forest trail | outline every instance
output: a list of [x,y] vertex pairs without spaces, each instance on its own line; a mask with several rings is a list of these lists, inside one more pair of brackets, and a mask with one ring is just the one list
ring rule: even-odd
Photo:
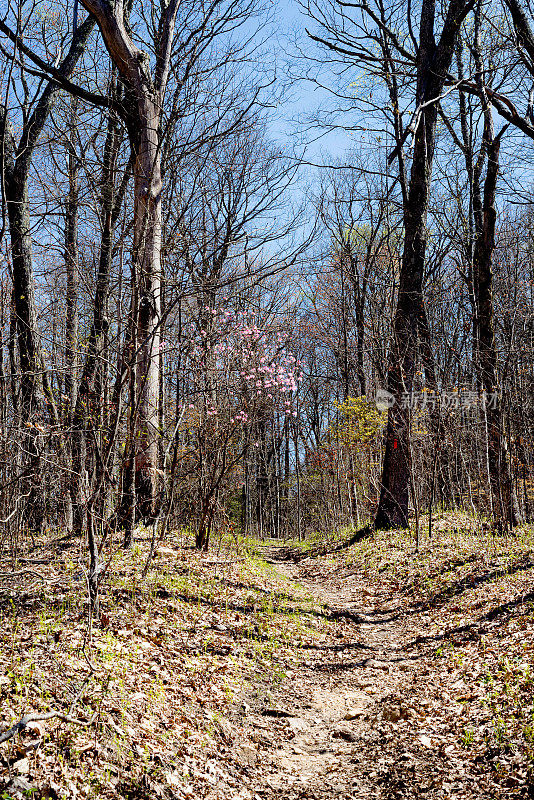
[[377,776],[376,765],[372,762],[365,768],[365,751],[372,736],[372,716],[386,698],[394,695],[401,680],[417,669],[417,665],[402,658],[402,643],[405,630],[399,620],[398,609],[387,606],[365,584],[333,585],[307,575],[301,566],[278,562],[276,570],[292,582],[296,582],[333,618],[346,619],[350,626],[344,636],[314,650],[310,649],[298,679],[279,696],[280,712],[287,714],[286,736],[282,736],[272,756],[273,765],[277,771],[266,780],[264,792],[270,788],[274,796],[287,799],[340,797],[357,800],[374,796]]
[[248,797],[287,800],[321,800],[334,797],[349,800],[436,800],[443,798],[489,800],[502,797],[533,798],[528,718],[532,702],[529,659],[532,643],[532,560],[529,555],[514,554],[515,565],[473,543],[459,557],[453,558],[448,542],[411,555],[412,564],[394,560],[403,551],[383,538],[387,549],[378,558],[374,574],[365,567],[365,560],[351,564],[338,557],[308,558],[296,564],[274,561],[275,571],[290,582],[291,592],[312,598],[327,620],[320,645],[303,644],[305,656],[270,699],[267,710],[261,684],[250,695],[245,715],[249,738],[257,743],[259,758]]
[[[416,551],[409,532],[378,533],[349,549],[315,558],[303,550],[298,563],[280,560],[285,554],[261,542],[198,554],[177,537],[158,547],[150,574],[140,578],[150,543],[148,539],[129,551],[117,550],[101,590],[102,612],[87,646],[87,616],[78,603],[84,573],[78,573],[73,548],[32,563],[32,570],[13,572],[12,585],[3,587],[4,627],[0,634],[0,723],[5,731],[30,711],[41,721],[5,742],[0,758],[0,796],[22,800],[31,792],[35,800],[244,800],[492,800],[503,798],[531,800],[534,795],[534,539],[530,528],[511,538],[488,536],[472,527],[459,532],[450,526],[454,516],[435,523],[435,536]],[[69,719],[49,719],[50,710]]]

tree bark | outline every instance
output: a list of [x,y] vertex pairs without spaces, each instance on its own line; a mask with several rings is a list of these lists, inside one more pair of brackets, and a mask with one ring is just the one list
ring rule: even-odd
[[428,235],[426,223],[429,203],[437,121],[438,99],[443,89],[446,75],[451,65],[457,34],[462,21],[473,3],[450,0],[440,39],[437,45],[434,38],[435,10],[434,0],[423,0],[420,24],[420,40],[417,65],[417,107],[414,120],[415,130],[413,156],[408,194],[404,211],[404,246],[388,371],[388,389],[395,403],[389,408],[379,504],[375,520],[375,527],[385,529],[408,527],[408,504],[411,468],[410,425],[410,404],[417,353],[420,310],[423,301],[423,284],[426,248]]
[[[484,182],[482,228],[477,234],[474,255],[475,292],[478,323],[478,340],[477,345],[480,379],[485,395],[488,444],[488,467],[493,503],[493,513],[498,526],[513,527],[523,522],[512,480],[507,442],[503,431],[501,390],[497,364],[497,354],[494,325],[492,259],[495,247],[495,234],[496,216],[495,199],[499,165],[500,137],[491,137],[487,144],[488,148],[487,156],[488,160],[486,176]],[[486,124],[486,131],[491,135]]]
[[136,493],[139,512],[143,518],[152,519],[155,512],[159,443],[159,394],[161,291],[160,253],[161,247],[161,166],[158,136],[159,120],[159,111],[153,98],[143,98],[141,115],[147,122],[142,128],[139,145],[134,166],[134,263],[136,267],[139,304],[137,337],[138,345],[137,380],[138,412],[138,434],[136,440],[135,471]]
[[[16,323],[20,376],[18,403],[19,418],[24,431],[23,449],[28,453],[31,482],[27,507],[31,527],[39,530],[44,522],[44,502],[41,489],[41,443],[38,428],[44,412],[44,400],[46,396],[54,421],[56,417],[55,404],[46,379],[43,356],[38,331],[35,297],[28,189],[28,180],[33,154],[60,88],[57,82],[49,82],[40,96],[31,115],[23,127],[20,142],[16,144],[5,104],[0,110],[0,165],[3,171],[5,196],[8,215],[12,258],[14,312]],[[70,49],[58,68],[61,76],[69,78],[81,57],[94,26],[94,21],[90,17],[75,31]]]
[[69,190],[65,212],[65,255],[66,277],[66,311],[65,334],[65,383],[66,407],[65,420],[68,427],[71,422],[76,400],[76,382],[78,323],[78,310],[77,306],[78,296],[78,213],[79,195],[78,182],[79,162],[76,150],[75,138],[76,118],[78,103],[77,98],[71,98],[68,143],[67,141],[68,159]]
[[[106,343],[106,335],[109,325],[107,314],[107,307],[112,261],[115,226],[120,213],[130,174],[130,164],[126,169],[117,187],[116,163],[120,142],[119,122],[114,112],[108,115],[101,184],[101,238],[95,294],[93,305],[93,317],[82,374],[72,417],[72,462],[71,481],[69,489],[74,512],[73,527],[76,532],[82,533],[85,517],[85,499],[83,485],[88,483],[88,467],[93,460],[91,453],[93,438],[87,438],[87,432],[94,429],[95,417],[101,401],[97,391],[98,375],[102,370],[102,361]],[[111,91],[116,93],[113,85]]]
[[178,2],[174,0],[163,6],[158,31],[158,45],[153,79],[150,73],[150,57],[135,45],[126,26],[122,1],[112,5],[106,0],[82,0],[83,5],[96,19],[109,54],[125,85],[124,114],[134,161],[134,233],[132,261],[138,295],[137,338],[137,359],[138,431],[135,442],[135,480],[138,512],[145,519],[153,519],[156,510],[159,439],[158,419],[161,301],[161,164],[160,127],[163,99],[168,75]]
[[[476,77],[484,118],[484,127],[481,149],[476,165],[472,170],[472,186],[474,229],[474,237],[471,281],[474,300],[473,349],[480,384],[484,392],[487,439],[487,462],[493,514],[496,524],[500,527],[513,527],[522,523],[522,518],[516,494],[514,490],[507,443],[503,428],[502,411],[502,398],[498,366],[498,357],[495,337],[492,262],[495,249],[496,205],[496,192],[499,169],[499,156],[501,140],[507,125],[495,136],[491,109],[483,79],[483,66],[481,54],[481,5],[479,0],[475,13],[473,53],[476,69]],[[480,179],[485,155],[488,159],[482,194],[480,188]],[[468,169],[474,158],[470,153],[466,159]]]

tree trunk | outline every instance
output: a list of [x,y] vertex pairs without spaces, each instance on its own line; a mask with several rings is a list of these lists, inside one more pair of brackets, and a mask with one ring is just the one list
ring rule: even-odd
[[[44,370],[44,361],[37,327],[28,188],[28,181],[33,154],[60,88],[58,84],[50,82],[39,97],[32,113],[23,126],[20,142],[16,145],[5,105],[0,111],[0,156],[9,224],[12,259],[14,312],[16,320],[20,375],[18,410],[24,433],[22,446],[27,455],[30,483],[28,503],[28,519],[31,527],[40,530],[44,522],[44,500],[41,485],[41,444],[38,430],[35,426],[40,424],[44,411],[44,395],[48,400],[53,420],[57,418],[54,403]],[[58,69],[64,77],[70,77],[84,50],[95,23],[90,17],[75,31],[71,47]]]
[[398,298],[393,328],[393,339],[390,353],[388,375],[388,390],[394,398],[394,405],[389,409],[386,436],[386,445],[382,476],[380,499],[375,522],[377,528],[400,528],[408,526],[408,503],[411,465],[410,460],[410,404],[417,352],[420,307],[422,302],[423,280],[427,234],[426,222],[429,198],[437,113],[435,106],[429,106],[422,114],[416,137],[407,207],[405,217],[405,239]]
[[428,234],[426,225],[430,193],[435,141],[437,114],[437,101],[443,89],[445,76],[450,67],[459,27],[472,4],[453,0],[449,4],[439,44],[434,40],[435,5],[433,0],[425,0],[422,4],[417,72],[417,108],[414,115],[415,137],[409,189],[404,210],[404,247],[400,273],[399,288],[388,367],[388,390],[393,397],[393,405],[389,408],[380,498],[375,523],[376,528],[388,529],[408,526],[408,504],[411,468],[410,427],[410,405],[417,353],[420,309],[423,303],[423,286],[425,257]]
[[138,434],[135,441],[135,480],[138,512],[145,519],[153,519],[156,511],[159,439],[158,421],[160,328],[161,316],[161,163],[160,128],[162,107],[169,70],[179,0],[171,0],[161,6],[153,79],[150,73],[150,56],[135,46],[125,19],[125,10],[122,3],[112,4],[104,0],[82,0],[83,5],[96,19],[109,54],[123,81],[125,90],[122,106],[134,161],[134,234],[132,260],[138,296],[137,337],[137,356]]
[[159,379],[160,357],[161,285],[160,259],[161,239],[161,166],[158,136],[159,112],[154,101],[149,98],[142,98],[140,109],[143,122],[134,168],[134,262],[136,270],[139,302],[137,337],[138,345],[137,376],[138,416],[138,433],[136,439],[135,470],[136,494],[139,513],[143,518],[154,519],[158,482],[157,477],[159,462]]
[[[76,150],[76,130],[77,98],[71,98],[71,104],[67,144],[69,189],[65,210],[65,248],[66,294],[65,345],[65,377],[64,388],[65,398],[63,419],[66,430],[70,429],[76,400],[76,382],[78,323],[78,241],[78,205],[79,201],[78,180],[79,165]],[[67,488],[65,495],[65,523],[67,531],[73,531],[73,507],[71,494],[68,488],[70,481],[70,475],[66,478]],[[72,454],[74,433],[69,430],[65,447],[69,455],[66,460],[72,464]]]
[[211,496],[204,499],[201,511],[201,515],[196,535],[195,543],[198,550],[205,551],[209,550],[209,545],[212,525],[215,509],[215,504],[213,499]]
[[[522,518],[512,480],[507,443],[504,434],[502,420],[502,399],[497,364],[497,355],[494,326],[492,258],[495,247],[495,231],[496,217],[495,198],[499,161],[500,137],[491,137],[492,141],[488,141],[488,165],[484,184],[482,229],[477,235],[474,257],[475,291],[478,322],[478,358],[481,383],[485,393],[488,445],[488,469],[493,502],[493,514],[497,524],[512,527],[521,524]],[[486,131],[491,136],[488,124]]]
[[38,533],[42,530],[45,520],[45,513],[41,471],[42,457],[39,429],[43,421],[43,408],[42,359],[38,333],[35,303],[27,176],[15,173],[5,183],[5,194],[9,220],[13,278],[13,300],[16,323],[20,375],[18,399],[18,413],[21,429],[21,448],[23,453],[22,466],[29,471],[29,478],[21,487],[22,494],[27,496],[25,517],[30,529]]
[[74,515],[73,529],[80,534],[83,530],[85,514],[84,482],[87,483],[88,463],[92,461],[93,438],[87,438],[87,431],[93,430],[96,411],[101,399],[97,394],[98,374],[102,369],[102,362],[106,341],[106,333],[109,326],[107,308],[115,226],[120,212],[130,173],[130,167],[126,169],[118,189],[116,185],[116,161],[120,142],[118,121],[114,113],[109,113],[103,163],[101,205],[100,211],[102,231],[95,294],[93,306],[93,319],[88,341],[86,355],[72,419],[72,464],[70,492]]
[[76,98],[71,98],[71,114],[69,124],[70,129],[67,146],[68,150],[68,164],[69,190],[65,213],[65,255],[66,277],[65,366],[65,394],[67,398],[65,420],[68,426],[71,421],[76,399],[76,373],[77,359],[78,313],[77,305],[78,293],[78,245],[77,241],[78,225],[78,175],[79,167],[75,144],[75,132],[77,108],[78,104]]

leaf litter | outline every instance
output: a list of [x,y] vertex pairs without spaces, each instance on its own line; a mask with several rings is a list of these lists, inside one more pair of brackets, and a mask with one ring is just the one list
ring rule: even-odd
[[[6,798],[195,798],[253,800],[268,798],[482,798],[534,796],[534,571],[532,531],[524,527],[515,538],[494,537],[478,529],[472,521],[447,514],[433,524],[433,539],[424,538],[419,553],[409,532],[378,533],[342,552],[293,562],[266,563],[259,544],[246,548],[227,545],[216,556],[195,554],[177,534],[162,546],[146,579],[140,577],[149,542],[141,540],[131,552],[113,552],[102,588],[102,614],[88,638],[83,574],[73,545],[23,576],[19,565],[3,566],[1,579],[0,724],[4,731],[28,714],[39,716],[55,711],[66,717],[33,722],[0,748],[0,788]],[[271,541],[264,554],[277,553]]]

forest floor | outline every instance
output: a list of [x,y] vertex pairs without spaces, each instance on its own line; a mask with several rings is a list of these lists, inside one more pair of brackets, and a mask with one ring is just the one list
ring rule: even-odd
[[226,542],[199,556],[178,533],[159,547],[147,578],[140,578],[148,547],[148,537],[126,553],[109,541],[102,590],[100,619],[88,630],[83,549],[79,543],[35,544],[15,561],[0,564],[0,734],[29,713],[36,717],[20,733],[0,745],[0,798],[83,798],[251,800],[314,798],[534,798],[534,531],[525,527],[514,537],[494,537],[480,531],[469,517],[451,513],[435,521],[433,539],[423,538],[418,553],[410,532],[380,533],[336,554],[284,562],[275,543]]

